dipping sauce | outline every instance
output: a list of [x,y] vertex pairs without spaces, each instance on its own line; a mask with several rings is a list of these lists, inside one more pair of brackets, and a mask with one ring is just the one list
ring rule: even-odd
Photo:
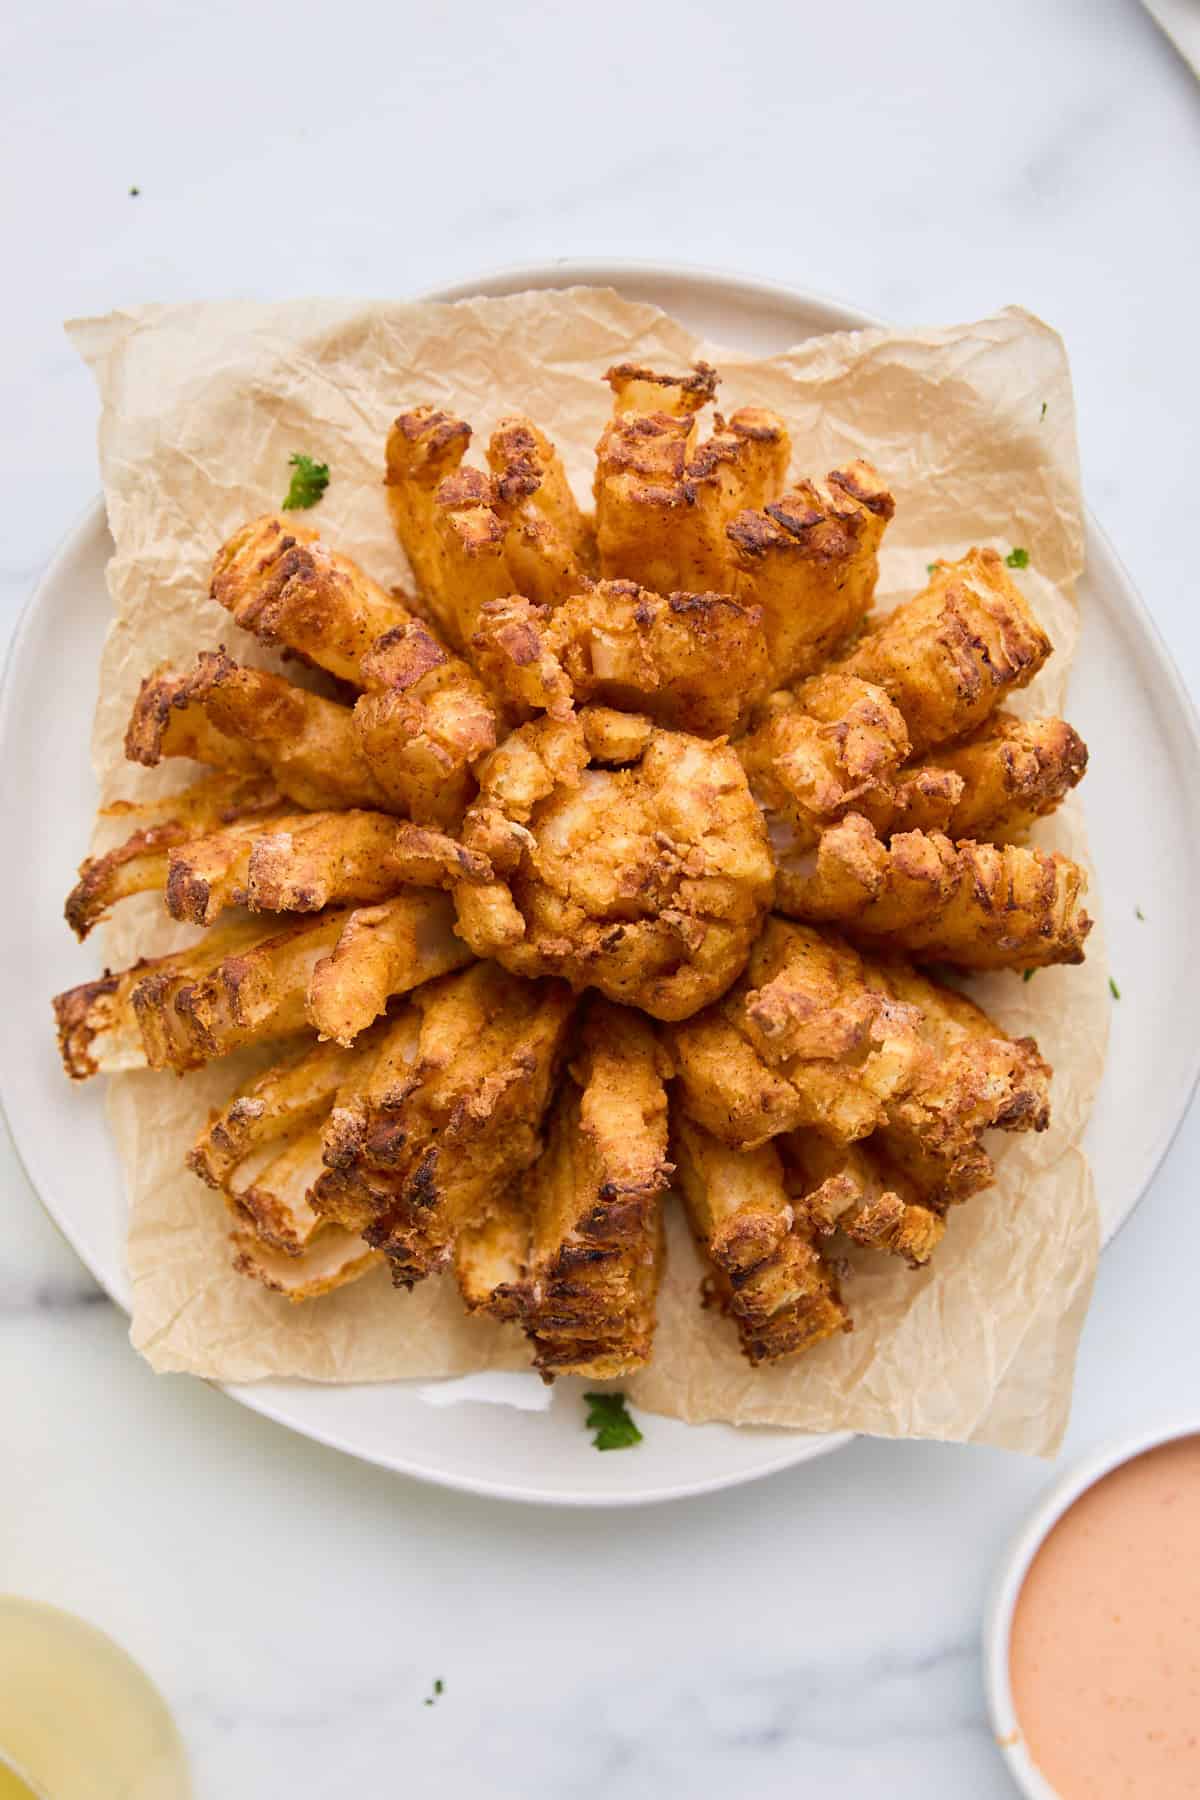
[[1200,1794],[1200,1437],[1190,1436],[1149,1451],[1116,1469],[1083,1494],[1059,1520],[1034,1558],[1016,1602],[1010,1642],[1010,1678],[1015,1712],[1030,1756],[1063,1800],[1195,1800]]

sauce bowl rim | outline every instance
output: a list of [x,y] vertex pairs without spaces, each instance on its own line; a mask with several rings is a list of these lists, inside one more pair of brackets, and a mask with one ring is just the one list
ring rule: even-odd
[[1017,1600],[1034,1557],[1056,1524],[1083,1494],[1112,1472],[1150,1451],[1189,1437],[1200,1437],[1199,1414],[1151,1426],[1119,1439],[1111,1439],[1070,1466],[1044,1496],[1013,1537],[994,1577],[984,1616],[984,1680],[988,1707],[995,1738],[1013,1778],[1028,1800],[1062,1800],[1058,1792],[1036,1766],[1026,1746],[1012,1697],[1009,1664],[1012,1625]]

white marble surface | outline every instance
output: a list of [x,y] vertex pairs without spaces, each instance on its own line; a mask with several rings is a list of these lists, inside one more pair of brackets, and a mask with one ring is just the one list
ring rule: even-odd
[[[1200,676],[1193,539],[1200,87],[1134,0],[807,4],[537,6],[244,5],[48,0],[4,25],[0,111],[5,120],[1,614],[6,632],[55,542],[95,490],[92,393],[58,329],[63,316],[151,298],[321,291],[401,294],[509,262],[618,255],[718,265],[838,294],[885,315],[920,321],[967,317],[1018,299],[1062,328],[1074,359],[1087,490],[1194,689]],[[155,1673],[180,1717],[205,1800],[439,1793],[575,1800],[836,1792],[845,1800],[1010,1793],[984,1719],[977,1647],[982,1595],[1004,1541],[1050,1476],[1043,1466],[963,1448],[869,1443],[747,1489],[664,1509],[608,1515],[545,1512],[484,1503],[389,1477],[288,1436],[196,1381],[153,1377],[128,1349],[123,1321],[62,1244],[6,1150],[0,1168],[0,1584],[75,1608],[113,1632]],[[1193,1113],[1143,1207],[1105,1258],[1083,1346],[1067,1456],[1136,1422],[1196,1404],[1193,1184],[1200,1161],[1200,1123]]]

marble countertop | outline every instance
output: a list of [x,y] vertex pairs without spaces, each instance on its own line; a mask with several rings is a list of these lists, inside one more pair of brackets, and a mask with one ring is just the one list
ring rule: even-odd
[[[9,124],[2,388],[0,615],[5,636],[49,552],[95,491],[93,390],[59,330],[61,318],[154,298],[335,292],[404,294],[512,262],[614,256],[714,265],[842,296],[882,315],[920,322],[967,318],[1017,299],[1062,329],[1074,361],[1086,489],[1193,689],[1200,684],[1193,515],[1200,87],[1135,0],[831,6],[681,4],[430,8],[129,1],[117,9],[48,0],[6,27],[0,107]],[[978,1646],[982,1602],[998,1556],[1051,1471],[987,1450],[868,1442],[744,1489],[664,1508],[609,1514],[531,1510],[442,1492],[350,1462],[254,1417],[202,1382],[153,1376],[127,1347],[125,1323],[56,1234],[7,1147],[0,1151],[0,1585],[68,1606],[115,1634],[157,1678],[181,1721],[203,1800],[407,1793],[608,1800],[836,1792],[844,1800],[1011,1793],[985,1719]],[[1193,1183],[1200,1168],[1200,1115],[1192,1111],[1146,1201],[1103,1259],[1064,1459],[1145,1420],[1196,1405]]]

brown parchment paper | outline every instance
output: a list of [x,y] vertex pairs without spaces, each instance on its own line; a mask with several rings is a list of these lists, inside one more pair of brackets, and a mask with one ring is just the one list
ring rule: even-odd
[[[244,661],[273,662],[207,598],[208,567],[218,543],[245,519],[280,503],[294,451],[329,462],[333,479],[320,507],[304,516],[387,585],[408,578],[387,517],[381,479],[385,434],[397,410],[426,401],[450,406],[473,421],[479,442],[505,410],[526,410],[556,439],[581,498],[589,491],[593,448],[609,409],[601,372],[616,359],[674,366],[704,354],[723,371],[722,405],[770,405],[791,424],[795,472],[819,473],[858,453],[880,466],[898,498],[882,561],[880,599],[885,606],[924,583],[926,563],[976,544],[1027,547],[1031,565],[1020,579],[1056,644],[1056,655],[1018,704],[1026,712],[1059,710],[1078,629],[1072,586],[1081,569],[1083,540],[1071,381],[1061,340],[1041,322],[1016,308],[964,327],[834,334],[766,359],[709,346],[660,311],[605,290],[577,289],[457,303],[243,302],[141,308],[69,326],[101,389],[100,458],[115,552],[108,571],[115,616],[103,658],[94,739],[95,772],[103,800],[180,785],[192,767],[139,771],[122,761],[121,738],[141,676],[155,664],[222,641]],[[686,1418],[982,1441],[1049,1454],[1067,1418],[1075,1350],[1093,1278],[1099,1235],[1090,1173],[1078,1143],[1102,1070],[1108,1021],[1105,960],[1096,930],[1083,968],[981,978],[967,985],[1012,1033],[1033,1032],[1055,1069],[1052,1128],[1041,1136],[996,1137],[998,1186],[956,1211],[932,1267],[919,1273],[860,1253],[847,1290],[857,1329],[790,1365],[753,1372],[739,1355],[731,1326],[697,1305],[700,1264],[674,1201],[654,1363],[624,1385],[641,1407]],[[267,1052],[256,1051],[185,1078],[142,1072],[111,1080],[110,1118],[128,1182],[132,1340],[156,1368],[238,1381],[280,1374],[346,1383],[528,1364],[514,1330],[467,1320],[446,1280],[396,1294],[381,1271],[323,1300],[297,1308],[231,1272],[224,1203],[181,1168],[182,1153],[208,1112]],[[182,940],[150,896],[118,908],[105,949],[114,967]],[[1086,858],[1081,813],[1074,801],[1043,830],[1043,840]]]

